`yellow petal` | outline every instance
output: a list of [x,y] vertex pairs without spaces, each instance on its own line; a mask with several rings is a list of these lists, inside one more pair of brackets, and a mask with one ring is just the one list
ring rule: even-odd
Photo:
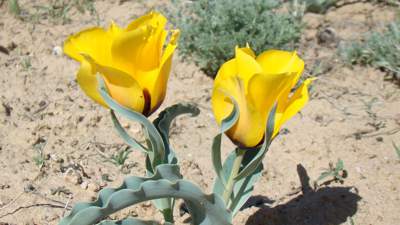
[[292,52],[277,50],[269,50],[264,52],[257,57],[257,62],[262,66],[264,73],[273,74],[286,73],[290,75],[290,79],[286,81],[286,86],[280,87],[281,91],[277,98],[278,104],[277,112],[281,111],[282,107],[288,104],[290,92],[294,88],[298,81],[304,69],[304,61],[300,58],[298,56],[296,52]]
[[111,35],[112,39],[118,36],[119,35],[123,32],[123,29],[119,26],[113,21],[111,21],[111,23],[107,31],[110,37]]
[[[281,95],[285,88],[290,83],[293,76],[289,73],[282,74],[257,74],[253,76],[249,82],[249,98],[254,106],[261,115],[266,119],[273,105],[278,101],[278,97]],[[263,121],[264,124],[267,123]]]
[[261,65],[263,72],[267,74],[277,74],[302,71],[304,67],[304,61],[297,56],[296,52],[292,52],[277,50],[269,50],[262,53],[256,58],[257,62]]
[[244,91],[244,84],[240,77],[230,77],[214,87],[212,95],[212,105],[214,114],[216,119],[219,124],[230,114],[233,109],[233,104],[230,100],[228,95],[233,96],[239,107],[239,118],[236,124],[226,133],[231,140],[241,146],[246,147],[253,147],[259,144],[264,134],[265,127],[262,123],[262,118],[259,112],[252,107],[247,100]]
[[141,27],[135,30],[127,32],[122,32],[121,34],[114,38],[111,49],[111,53],[113,62],[113,66],[120,69],[125,71],[134,76],[136,70],[140,69],[143,67],[142,63],[146,65],[146,67],[155,60],[148,57],[147,58],[144,50],[148,39],[151,34],[151,27]]
[[131,109],[138,112],[142,113],[145,109],[145,97],[142,89],[136,81],[128,74],[124,72],[114,68],[107,66],[102,65],[96,62],[88,56],[84,56],[90,63],[92,67],[97,72],[103,75],[107,88],[110,93],[111,97],[123,106]]
[[152,12],[139,18],[132,22],[120,35],[116,36],[112,45],[112,54],[115,66],[127,72],[132,75],[138,80],[139,76],[135,74],[137,70],[146,71],[150,71],[159,68],[161,63],[161,56],[164,44],[167,34],[165,27],[167,19],[158,13]]
[[161,14],[157,12],[152,11],[148,13],[147,14],[140,17],[129,24],[126,29],[128,31],[134,30],[142,26],[147,26],[149,25],[155,27],[159,27],[157,26],[163,27],[166,25],[167,21],[167,19]]
[[179,30],[173,30],[171,36],[170,41],[164,51],[161,62],[161,67],[157,74],[152,74],[148,76],[143,76],[143,79],[141,81],[143,86],[149,90],[151,99],[150,113],[154,112],[161,104],[165,98],[169,76],[171,69],[173,54],[177,46],[177,42],[180,34]]
[[80,62],[84,59],[81,54],[88,55],[96,61],[106,65],[110,60],[110,49],[112,40],[108,32],[101,28],[96,27],[94,28],[87,29],[75,34],[70,36],[64,43],[64,53],[70,57]]
[[309,99],[308,91],[308,87],[310,84],[314,79],[315,78],[310,78],[305,80],[301,86],[294,92],[287,103],[278,107],[275,122],[275,127],[274,131],[275,135],[279,132],[280,127],[302,109],[308,101]]
[[97,84],[96,73],[93,69],[90,63],[85,59],[81,60],[81,65],[77,75],[77,81],[81,88],[85,93],[88,96],[98,103],[105,107],[108,107],[99,93],[97,88]]
[[240,77],[244,84],[245,89],[245,93],[247,93],[247,90],[248,82],[251,78],[254,75],[262,72],[262,69],[259,64],[255,59],[254,56],[254,52],[249,48],[240,48],[236,47],[235,52],[235,58],[237,66],[237,73],[232,75],[238,76]]

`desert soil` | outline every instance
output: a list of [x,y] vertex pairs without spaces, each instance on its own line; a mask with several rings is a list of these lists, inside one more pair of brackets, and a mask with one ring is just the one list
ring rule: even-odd
[[[336,57],[338,43],[345,40],[360,39],[362,33],[379,28],[395,18],[395,8],[367,3],[355,3],[332,9],[325,15],[305,14],[306,27],[298,52],[305,59],[307,70],[306,75],[315,75],[318,79],[313,83],[310,103],[284,127],[284,132],[274,142],[264,160],[265,170],[261,179],[255,187],[255,194],[258,205],[242,210],[234,220],[234,224],[259,225],[329,225],[350,224],[350,216],[357,225],[399,225],[400,191],[400,160],[392,144],[400,145],[400,95],[399,86],[387,80],[384,72],[370,68],[344,66]],[[0,9],[0,45],[8,49],[9,54],[0,53],[0,224],[56,224],[75,202],[94,200],[100,187],[117,187],[126,175],[144,175],[143,162],[144,157],[138,152],[131,152],[124,167],[118,167],[105,159],[126,146],[114,130],[108,111],[91,101],[79,88],[74,78],[79,65],[56,50],[67,36],[87,27],[96,25],[96,19],[87,12],[82,14],[73,9],[70,14],[71,22],[63,25],[49,19],[21,21],[9,14],[5,2]],[[183,116],[178,118],[172,127],[171,142],[177,151],[184,176],[210,192],[214,175],[210,162],[210,149],[213,137],[218,131],[210,106],[210,91],[214,82],[187,60],[175,56],[164,107],[184,101],[196,103],[202,111],[198,117]],[[152,8],[165,2],[147,1],[114,1],[96,1],[95,5],[101,26],[107,26],[111,20],[123,25]],[[314,187],[313,183],[331,163],[335,164],[338,159],[342,159],[348,174],[343,184],[335,182]],[[144,203],[117,214],[111,218],[122,218],[128,215],[149,219],[161,219],[161,215],[148,203]],[[32,9],[36,5],[47,5],[48,1],[38,0],[34,1],[20,1],[24,9]],[[141,136],[139,125],[124,121],[124,125],[133,135]],[[225,157],[234,147],[228,140],[224,140],[223,151]],[[40,151],[43,155],[44,164],[41,168],[35,163]],[[177,212],[177,224],[184,224],[188,216],[179,217]]]

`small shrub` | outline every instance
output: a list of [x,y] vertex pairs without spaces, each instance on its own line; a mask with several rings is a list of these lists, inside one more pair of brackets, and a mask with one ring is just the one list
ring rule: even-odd
[[346,43],[341,46],[339,51],[342,58],[346,63],[352,65],[352,64],[369,65],[374,67],[383,69],[389,73],[394,75],[394,77],[400,80],[400,19],[396,22],[390,23],[383,32],[373,32],[367,35],[364,41]]
[[306,10],[307,12],[320,13],[324,13],[329,9],[334,6],[339,1],[337,0],[303,0],[306,6]]
[[164,10],[174,24],[181,29],[180,49],[180,53],[194,60],[207,75],[215,76],[218,69],[225,61],[234,57],[234,45],[245,46],[247,43],[258,53],[270,48],[289,49],[293,49],[300,37],[300,32],[302,27],[301,18],[302,13],[294,12],[288,13],[280,12],[276,12],[283,4],[277,0],[199,0],[195,1],[173,0],[171,7]]

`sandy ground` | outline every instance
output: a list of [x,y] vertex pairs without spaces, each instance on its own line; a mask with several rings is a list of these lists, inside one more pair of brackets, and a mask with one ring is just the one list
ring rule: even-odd
[[[363,32],[381,26],[395,17],[395,11],[390,8],[363,3],[358,3],[331,10],[325,15],[306,14],[305,20],[308,24],[299,50],[306,62],[308,74],[316,74],[318,78],[312,88],[311,101],[303,111],[285,125],[285,132],[276,139],[264,160],[265,171],[253,194],[264,200],[264,204],[243,210],[234,220],[234,224],[259,225],[329,225],[350,224],[347,217],[352,217],[356,225],[399,225],[400,191],[400,161],[391,142],[400,143],[400,89],[393,82],[385,81],[385,73],[369,68],[345,68],[335,56],[338,42],[343,40],[358,39]],[[10,48],[9,56],[0,52],[0,224],[56,224],[74,202],[94,199],[98,188],[105,186],[118,186],[126,174],[144,175],[142,155],[137,152],[131,153],[124,168],[118,167],[104,159],[126,146],[114,131],[108,112],[88,99],[79,89],[75,80],[78,64],[64,56],[53,54],[53,48],[62,45],[63,40],[70,34],[97,23],[89,13],[72,12],[70,23],[62,25],[45,18],[38,21],[21,21],[12,17],[4,4],[0,9],[0,45]],[[162,107],[183,101],[198,103],[202,113],[194,118],[183,116],[177,119],[172,130],[171,141],[178,153],[185,177],[195,182],[209,193],[214,175],[210,163],[210,148],[213,136],[218,132],[210,106],[211,79],[207,77],[194,65],[176,57],[168,88],[167,98]],[[112,20],[123,25],[155,5],[155,1],[127,1],[121,4],[117,1],[99,1],[95,4],[101,26],[107,25]],[[311,184],[330,164],[341,158],[349,175],[343,184],[333,183],[313,189]],[[147,202],[118,213],[114,218],[122,218],[127,215],[150,219],[161,219],[161,215]],[[135,135],[140,136],[139,127],[126,121],[124,125]],[[21,1],[25,8],[48,3],[45,1]],[[35,158],[41,150],[45,160],[42,168],[36,165]],[[223,146],[225,155],[234,148],[226,139]],[[183,224],[184,218],[177,218],[177,224]]]

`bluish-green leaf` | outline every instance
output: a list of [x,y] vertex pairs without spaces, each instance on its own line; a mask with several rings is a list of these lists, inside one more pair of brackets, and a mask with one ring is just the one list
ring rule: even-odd
[[259,151],[255,155],[253,159],[247,164],[245,168],[243,168],[235,178],[235,180],[239,180],[248,176],[249,176],[254,173],[254,172],[259,166],[261,164],[264,157],[272,141],[272,137],[274,132],[275,117],[277,105],[276,103],[273,108],[271,110],[269,114],[263,143],[260,149],[259,150],[255,149],[250,149],[247,151]]
[[[263,167],[262,162],[251,175],[244,177],[241,179],[236,181],[235,185],[234,186],[233,193],[230,199],[230,203],[229,208],[232,212],[233,216],[234,215],[238,212],[251,196],[254,189],[254,184],[258,181],[262,174]],[[246,151],[246,153],[242,162],[242,169],[248,165],[257,153],[258,152],[254,151],[249,150],[251,151]]]
[[142,145],[128,134],[126,130],[123,128],[115,114],[113,110],[110,110],[111,114],[111,116],[114,126],[116,129],[118,133],[124,140],[127,144],[135,149],[137,149],[147,154],[147,152],[148,150]]
[[229,97],[234,106],[231,113],[230,113],[228,117],[221,121],[221,129],[220,134],[216,135],[213,140],[212,149],[212,158],[213,166],[218,178],[224,187],[225,187],[226,183],[226,178],[224,177],[224,173],[222,165],[221,152],[221,147],[222,135],[232,127],[237,121],[239,117],[239,110],[238,105],[234,98],[230,95]]
[[185,202],[191,215],[192,223],[196,225],[231,225],[232,217],[230,212],[226,209],[223,201],[220,197],[213,194],[209,195],[203,193],[200,188],[188,181],[180,179],[179,168],[177,165],[165,164],[157,167],[155,176],[150,178],[130,177],[126,178],[122,186],[116,189],[110,188],[103,189],[99,194],[99,198],[95,202],[89,203],[77,203],[73,208],[69,215],[64,218],[60,221],[59,225],[90,225],[98,223],[106,218],[110,215],[129,206],[145,201],[168,197],[177,198],[182,198]]
[[[156,221],[146,221],[134,218],[128,218],[120,221],[116,221],[106,220],[99,223],[99,225],[160,225],[160,223]],[[173,225],[170,223],[164,223],[164,225]]]
[[164,142],[166,154],[165,162],[172,164],[177,164],[177,159],[175,153],[169,143],[169,134],[170,126],[173,120],[178,116],[184,114],[191,114],[191,116],[197,116],[200,112],[199,108],[194,105],[185,103],[178,103],[163,110],[153,122],[156,128],[159,132]]
[[[227,205],[232,212],[233,216],[237,213],[246,202],[251,196],[255,184],[261,175],[262,167],[262,163],[251,175],[236,181],[234,187],[232,195],[230,199],[230,203]],[[223,168],[223,176],[226,181],[230,175],[230,171],[232,170],[233,163],[237,155],[236,156],[237,151],[232,151],[227,158],[224,163]],[[214,184],[213,191],[216,195],[222,196],[224,191],[225,186],[224,186],[219,178],[217,178]],[[242,163],[242,167],[245,167],[251,160],[254,156],[255,151],[247,151],[245,155]]]
[[151,145],[150,150],[153,152],[149,152],[150,159],[153,170],[154,170],[156,166],[162,164],[165,156],[165,152],[163,140],[161,136],[153,124],[144,116],[140,113],[136,112],[118,104],[109,94],[104,82],[103,78],[99,75],[97,76],[99,87],[99,91],[103,99],[110,108],[116,112],[117,112],[128,119],[138,122],[144,126],[149,137]]

